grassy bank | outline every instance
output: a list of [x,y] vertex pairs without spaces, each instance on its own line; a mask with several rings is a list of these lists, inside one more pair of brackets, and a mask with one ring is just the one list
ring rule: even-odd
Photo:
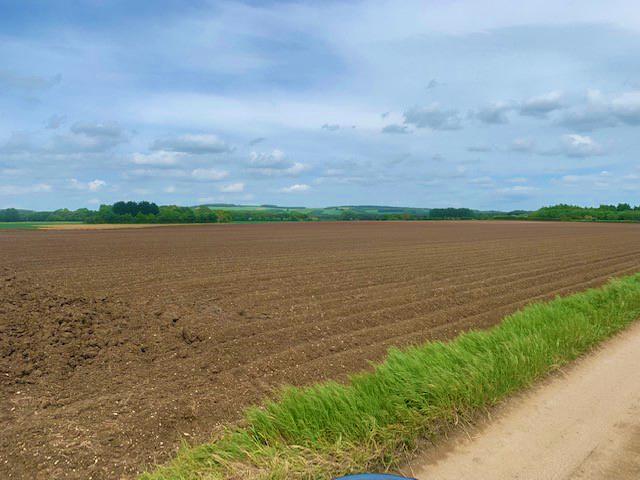
[[69,225],[80,224],[80,222],[0,222],[0,230],[13,229],[11,230],[21,229],[25,229],[32,230],[44,228],[53,226],[62,225]]
[[612,281],[602,287],[545,303],[535,304],[505,318],[501,324],[489,330],[464,334],[449,343],[434,342],[403,350],[391,350],[386,360],[371,372],[353,376],[346,385],[330,382],[306,388],[285,389],[278,398],[260,408],[249,409],[242,426],[231,429],[211,443],[195,447],[185,447],[170,463],[142,476],[143,480],[168,480],[241,478],[246,479],[312,479],[364,470],[383,469],[402,459],[419,438],[435,437],[450,428],[588,351],[600,342],[624,328],[640,316],[640,274]]

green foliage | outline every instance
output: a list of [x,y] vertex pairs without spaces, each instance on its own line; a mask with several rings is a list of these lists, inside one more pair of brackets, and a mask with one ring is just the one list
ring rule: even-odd
[[79,222],[33,222],[14,221],[10,222],[0,222],[0,230],[5,230],[9,229],[14,230],[33,230],[38,229],[49,226],[63,224],[70,224],[81,223]]
[[597,208],[576,206],[563,204],[542,208],[530,214],[528,218],[536,220],[554,220],[573,221],[577,220],[588,221],[640,221],[640,206],[632,207],[626,203],[621,203],[617,205],[601,205]]
[[66,209],[61,209],[49,212],[40,212],[25,210],[20,210],[12,208],[0,210],[0,222],[84,222],[92,216],[93,212],[85,208],[73,211]]
[[9,208],[4,210],[0,210],[0,221],[5,222],[20,222],[21,218],[20,212],[14,208]]
[[146,201],[137,202],[131,201],[123,202],[125,201],[120,201],[113,204],[111,208],[114,214],[119,215],[130,215],[135,218],[138,214],[147,215],[158,215],[160,212],[159,207],[154,203]]
[[240,222],[325,221],[389,221],[412,220],[484,220],[489,219],[512,220],[603,221],[618,222],[633,222],[640,221],[640,207],[633,207],[625,202],[615,205],[602,205],[596,208],[584,207],[563,204],[542,208],[533,212],[518,210],[508,212],[490,211],[480,211],[467,208],[438,208],[432,209],[418,208],[362,205],[358,206],[339,206],[323,208],[281,207],[274,205],[246,206],[227,204],[216,204],[193,207],[183,207],[174,205],[160,206],[148,201],[120,201],[110,205],[102,205],[95,211],[84,208],[73,211],[65,209],[48,212],[38,212],[11,208],[0,210],[0,222],[60,222],[111,223],[217,223]]
[[544,303],[534,304],[508,317],[499,325],[487,331],[465,333],[449,343],[433,342],[403,350],[392,349],[385,362],[375,367],[375,371],[352,376],[347,384],[328,382],[305,388],[287,388],[274,400],[248,411],[243,426],[229,430],[212,443],[191,448],[185,447],[171,463],[150,473],[143,474],[140,480],[181,480],[237,478],[282,480],[328,478],[338,475],[388,466],[396,461],[422,437],[433,437],[515,392],[588,351],[605,339],[624,328],[640,316],[640,274],[609,282],[606,286]]
[[467,208],[439,208],[430,210],[429,215],[429,219],[465,219],[480,218],[479,212],[477,212]]

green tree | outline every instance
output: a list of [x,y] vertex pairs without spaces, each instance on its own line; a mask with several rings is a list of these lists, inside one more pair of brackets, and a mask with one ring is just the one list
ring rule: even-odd
[[0,210],[0,221],[9,222],[16,222],[21,220],[20,216],[20,212],[17,209],[13,208],[8,208],[4,210]]

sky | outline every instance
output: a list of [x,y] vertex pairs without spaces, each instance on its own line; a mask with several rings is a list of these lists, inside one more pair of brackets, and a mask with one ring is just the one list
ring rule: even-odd
[[640,205],[640,11],[635,0],[567,0],[281,1],[254,1],[0,0],[0,206],[37,209],[94,207],[119,200],[150,200],[162,204],[193,205],[207,203],[272,204],[293,206],[390,205],[515,210],[559,203],[587,205],[624,202]]

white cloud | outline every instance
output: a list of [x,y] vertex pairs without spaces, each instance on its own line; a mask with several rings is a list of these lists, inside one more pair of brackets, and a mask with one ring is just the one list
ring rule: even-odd
[[308,191],[311,187],[309,185],[305,184],[295,184],[290,186],[281,188],[278,192],[285,193],[300,193]]
[[223,170],[218,170],[214,168],[200,168],[192,170],[191,175],[195,180],[201,180],[218,181],[228,177],[229,173]]
[[286,169],[285,168],[285,173],[290,176],[296,176],[304,172],[309,170],[311,168],[309,165],[298,162],[295,162],[292,166]]
[[577,134],[565,134],[560,137],[559,144],[552,148],[538,148],[532,139],[525,138],[515,139],[508,148],[508,151],[523,153],[534,153],[538,155],[545,156],[563,155],[569,157],[586,157],[604,155],[605,152],[602,146],[588,136]]
[[568,134],[562,136],[562,145],[561,150],[566,156],[573,157],[584,157],[601,155],[604,153],[602,147],[595,141],[591,137],[577,134]]
[[[598,173],[586,174],[573,174],[565,175],[557,179],[552,180],[553,183],[562,185],[564,187],[585,189],[594,188],[605,189],[612,188],[613,185],[619,184],[619,179],[614,177],[610,172],[604,170]],[[622,181],[629,180],[623,177]]]
[[587,131],[621,125],[629,125],[633,126],[640,125],[640,91],[635,90],[608,97],[597,90],[588,90],[586,97],[586,101],[573,107],[567,111],[559,121],[560,125],[567,126],[579,131]]
[[612,116],[608,110],[602,110],[589,107],[583,107],[570,110],[560,119],[559,124],[578,131],[590,131],[600,128],[615,127],[619,122]]
[[192,170],[188,170],[171,168],[139,168],[127,171],[124,175],[125,178],[164,178],[180,180],[185,182],[202,181],[218,181],[228,177],[230,172],[223,170],[219,170],[215,168],[197,168]]
[[409,134],[410,132],[407,126],[406,125],[390,124],[382,128],[381,132],[383,133],[390,134]]
[[155,140],[150,148],[153,150],[161,150],[175,152],[179,152],[195,154],[222,153],[231,151],[231,147],[225,142],[220,139],[215,135],[211,134],[187,134],[179,136],[173,136]]
[[495,102],[472,113],[476,118],[482,122],[488,124],[505,124],[509,122],[507,114],[513,107],[509,104],[505,102]]
[[83,134],[89,137],[110,138],[119,139],[125,135],[124,131],[117,123],[96,123],[87,122],[83,123],[76,123],[69,129],[76,134]]
[[590,131],[598,128],[613,127],[619,123],[613,114],[608,101],[600,91],[596,90],[588,90],[586,98],[586,102],[568,109],[559,120],[559,124],[580,131]]
[[260,152],[260,153],[253,151],[250,154],[249,163],[253,166],[259,167],[282,168],[288,168],[292,163],[286,159],[283,151],[275,149],[270,152]]
[[104,180],[97,179],[87,182],[81,182],[74,178],[69,180],[71,187],[80,190],[85,190],[93,192],[97,192],[108,184]]
[[299,162],[293,162],[286,157],[283,151],[276,149],[267,153],[251,152],[249,159],[249,170],[253,173],[262,176],[270,177],[283,176],[296,177],[310,169],[309,165]]
[[177,165],[186,154],[179,152],[171,152],[160,150],[148,154],[140,153],[134,153],[132,156],[131,162],[138,165],[165,166]]
[[482,177],[478,177],[469,179],[467,182],[472,185],[476,185],[480,187],[487,188],[494,187],[495,183],[494,179],[488,176],[484,176]]
[[245,184],[241,182],[236,182],[238,183],[234,183],[220,186],[218,191],[225,193],[239,193],[244,191],[245,185]]
[[521,103],[518,110],[521,115],[537,117],[543,117],[552,112],[564,108],[564,100],[562,92],[558,91],[552,91],[545,94],[533,97]]
[[94,192],[99,190],[107,184],[106,182],[102,180],[97,179],[87,183],[88,190]]
[[165,169],[143,168],[138,168],[125,172],[124,177],[127,178],[133,178],[137,177],[146,178],[189,178],[191,174],[190,172],[185,170],[179,169]]
[[284,168],[262,168],[252,169],[252,173],[253,172],[260,175],[269,177],[282,176],[296,177],[310,169],[309,165],[298,162],[294,162],[290,167]]
[[424,107],[415,107],[404,112],[404,123],[413,125],[418,128],[429,128],[435,130],[456,130],[462,128],[462,116],[455,110],[449,110],[441,109],[437,103]]
[[125,131],[116,123],[74,123],[68,132],[54,135],[49,143],[44,150],[50,153],[58,154],[71,153],[92,153],[105,152],[120,144],[128,142],[128,137]]
[[74,134],[62,134],[54,137],[51,143],[46,149],[48,152],[56,154],[73,153],[93,153],[104,152],[111,149],[119,143],[111,138],[105,138]]
[[624,123],[631,125],[640,125],[640,91],[634,91],[630,92],[627,92],[614,98],[611,103],[614,114],[618,119]]

